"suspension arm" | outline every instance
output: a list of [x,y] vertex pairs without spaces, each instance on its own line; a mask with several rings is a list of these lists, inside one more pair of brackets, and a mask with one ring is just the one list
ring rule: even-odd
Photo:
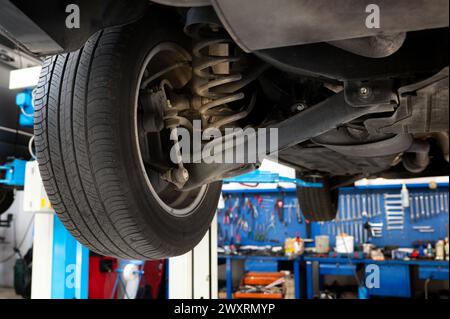
[[[372,105],[365,107],[355,107],[348,104],[345,99],[343,93],[339,93],[321,102],[290,118],[276,124],[273,127],[278,129],[278,152],[288,148],[334,129],[341,125],[348,123],[356,119],[369,114],[380,113],[394,111],[394,105],[390,104],[378,105]],[[265,155],[271,155],[269,152]]]
[[[275,158],[278,152],[320,135],[341,125],[366,115],[376,113],[393,112],[395,104],[372,105],[364,107],[353,107],[346,102],[343,93],[339,93],[285,120],[266,127],[266,130],[257,130],[253,133],[239,132],[233,136],[227,135],[212,141],[213,145],[222,144],[218,153],[211,152],[207,157],[203,153],[202,163],[190,164],[188,167],[190,178],[184,187],[191,188],[228,177],[239,175],[247,171],[257,168],[262,160],[267,157]],[[213,158],[225,159],[227,152],[235,154],[244,149],[244,163],[214,163]],[[271,135],[277,131],[277,147],[270,145]],[[260,140],[265,141],[265,147],[254,147],[249,144]],[[257,162],[250,162],[247,160],[257,158]],[[234,140],[234,144],[229,142]]]

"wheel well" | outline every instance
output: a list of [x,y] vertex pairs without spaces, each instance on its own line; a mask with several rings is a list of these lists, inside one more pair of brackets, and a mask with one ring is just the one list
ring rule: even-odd
[[[78,49],[96,32],[107,27],[128,24],[137,20],[145,15],[151,4],[149,0],[139,0],[133,1],[133,5],[129,5],[129,0],[106,0],[102,1],[80,0],[47,0],[44,5],[41,1],[25,0],[11,0],[7,11],[2,19],[2,27],[7,30],[10,37],[23,46],[26,50],[39,55],[46,55],[73,51]],[[80,28],[67,28],[66,21],[68,15],[74,11],[68,9],[68,5],[76,5],[79,9]],[[22,31],[26,27],[26,34]]]

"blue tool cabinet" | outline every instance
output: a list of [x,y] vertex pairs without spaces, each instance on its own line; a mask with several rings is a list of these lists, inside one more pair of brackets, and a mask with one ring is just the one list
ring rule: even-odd
[[[403,185],[394,185],[347,187],[339,189],[338,218],[331,222],[310,222],[305,220],[299,208],[295,188],[254,189],[238,190],[224,190],[225,208],[218,211],[218,237],[219,245],[238,244],[242,245],[273,246],[283,245],[286,238],[298,236],[306,239],[308,227],[312,240],[317,235],[329,235],[331,248],[335,246],[335,235],[341,231],[354,235],[356,244],[361,244],[364,239],[379,247],[390,246],[408,247],[426,244],[446,237],[449,220],[448,198],[449,184],[445,183],[436,185],[418,184],[407,184],[410,206],[403,209],[403,220],[402,229],[388,229],[388,218],[386,212],[392,202],[398,199]],[[354,276],[357,271],[364,271],[368,264],[377,264],[380,271],[380,288],[368,290],[368,296],[411,297],[411,267],[418,267],[418,279],[448,280],[448,262],[390,260],[378,262],[369,259],[333,257],[319,258],[305,256],[300,259],[306,264],[307,297],[312,298],[313,262],[319,263],[319,277],[328,275],[347,276]],[[378,237],[355,236],[356,229],[367,223],[383,223],[382,235]],[[276,262],[267,257],[261,263],[256,256],[245,264],[247,270],[275,271]],[[281,211],[277,205],[280,200],[283,204]],[[228,287],[229,296],[232,288]]]

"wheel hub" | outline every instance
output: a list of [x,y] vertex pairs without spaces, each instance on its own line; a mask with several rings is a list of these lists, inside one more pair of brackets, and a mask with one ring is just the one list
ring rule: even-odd
[[145,177],[149,189],[161,207],[169,213],[177,217],[181,217],[189,215],[200,205],[209,186],[205,185],[185,191],[182,186],[189,180],[189,173],[184,167],[182,161],[174,162],[169,159],[170,147],[175,147],[178,159],[182,158],[180,151],[176,146],[177,128],[180,118],[179,111],[189,107],[189,99],[183,94],[178,94],[174,92],[184,90],[191,77],[191,68],[186,66],[186,61],[190,61],[190,55],[182,48],[172,43],[162,43],[151,50],[142,66],[139,76],[138,88],[136,96],[135,123],[136,141],[138,148],[142,171]]

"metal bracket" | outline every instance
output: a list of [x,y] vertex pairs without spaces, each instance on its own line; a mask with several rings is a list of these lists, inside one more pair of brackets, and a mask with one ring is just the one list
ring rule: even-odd
[[9,186],[15,186],[22,187],[24,186],[26,161],[14,159],[13,161],[0,166],[0,172],[4,171],[4,178],[0,179],[0,183]]
[[344,87],[345,97],[345,101],[352,106],[357,107],[365,107],[375,105],[397,105],[399,102],[398,96],[393,92],[393,81],[379,80],[373,81],[357,81],[345,82]]
[[[379,118],[369,118],[364,123],[367,129],[371,134],[390,133],[409,133],[436,132],[448,130],[448,102],[444,103],[445,102],[438,103],[438,101],[445,101],[446,96],[448,101],[448,86],[449,68],[447,67],[436,74],[422,81],[406,86],[399,88],[399,106],[391,116]],[[433,106],[433,117],[431,113],[431,108],[427,105],[431,101],[436,101]],[[435,114],[442,114],[442,116],[436,116]]]

